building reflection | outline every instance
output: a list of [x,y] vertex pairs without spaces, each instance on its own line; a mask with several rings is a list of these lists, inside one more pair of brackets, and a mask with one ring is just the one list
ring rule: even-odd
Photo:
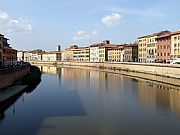
[[[122,92],[124,89],[124,77],[120,75],[117,75],[101,71],[92,69],[90,68],[81,69],[77,67],[75,68],[70,67],[66,67],[44,66],[39,66],[40,70],[41,68],[42,73],[49,74],[53,74],[58,76],[60,81],[60,83],[68,84],[69,89],[74,90],[80,89],[87,90],[91,89],[94,90],[101,92],[107,93],[109,90],[112,94],[112,92]],[[67,81],[69,82],[64,82]]]
[[56,75],[58,71],[57,72],[57,67],[53,66],[38,66],[42,73],[51,74],[55,74]]
[[85,68],[85,69],[77,67],[74,68],[70,67],[40,67],[41,71],[44,73],[53,74],[58,76],[59,80],[60,83],[67,84],[69,89],[74,90],[93,90],[98,92],[102,94],[104,93],[108,94],[108,93],[116,95],[124,93],[133,94],[134,95],[147,107],[153,108],[156,111],[160,113],[165,112],[163,113],[169,114],[176,115],[180,116],[180,87],[170,86],[172,85],[167,85],[156,82],[142,80],[140,79],[132,78],[130,82],[129,78],[128,78],[118,74],[109,73],[89,68]]
[[179,87],[167,85],[155,82],[147,81],[139,81],[138,84],[138,96],[140,101],[147,106],[152,108],[156,110],[157,112],[161,113],[163,112],[167,114],[175,115],[180,116],[180,89]]

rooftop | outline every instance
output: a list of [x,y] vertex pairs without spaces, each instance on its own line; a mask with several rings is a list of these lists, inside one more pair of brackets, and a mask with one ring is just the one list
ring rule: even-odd
[[167,30],[164,31],[162,31],[148,35],[144,36],[138,37],[138,39],[151,37],[156,36],[160,36],[171,32]]

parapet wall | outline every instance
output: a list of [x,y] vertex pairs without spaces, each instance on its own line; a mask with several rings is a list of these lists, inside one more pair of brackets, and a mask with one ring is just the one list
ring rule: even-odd
[[30,65],[25,65],[27,66],[24,66],[20,68],[16,68],[12,70],[3,72],[4,73],[0,73],[0,83],[1,81],[0,85],[0,89],[2,89],[10,86],[15,82],[21,79],[25,76],[30,72]]
[[58,65],[70,65],[75,66],[92,67],[105,69],[109,69],[123,71],[127,71],[137,73],[141,73],[153,75],[165,77],[172,78],[180,79],[180,65],[167,64],[151,63],[134,63],[126,62],[112,63],[104,62],[106,63],[94,62],[67,62],[63,61],[55,62],[37,61],[35,62],[30,62],[33,64],[37,64],[48,65],[56,63]]
[[107,63],[103,63],[81,62],[59,62],[56,64],[61,65],[61,64],[64,65],[83,66],[94,67],[100,68],[103,68],[117,70],[127,71],[141,73],[149,74],[158,76],[169,77],[173,78],[180,79],[180,65],[164,64],[155,64],[157,63],[152,64],[148,63],[144,64],[140,63]]

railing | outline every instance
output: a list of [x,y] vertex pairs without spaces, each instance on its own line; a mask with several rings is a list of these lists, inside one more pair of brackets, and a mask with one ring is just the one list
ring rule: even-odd
[[0,75],[8,73],[17,71],[28,67],[29,65],[30,67],[30,63],[26,62],[24,62],[18,65],[8,65],[10,66],[0,68]]

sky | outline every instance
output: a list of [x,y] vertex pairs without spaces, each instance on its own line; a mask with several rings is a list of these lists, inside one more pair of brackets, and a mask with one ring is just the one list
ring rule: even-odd
[[101,42],[104,40],[109,40],[115,44],[132,43],[136,41],[138,37],[160,31],[165,30],[175,31],[180,30],[180,12],[179,8],[180,2],[179,0],[151,0],[147,1],[143,0],[76,0],[0,0],[0,33],[10,39],[9,42],[13,48],[20,50],[28,50],[41,49],[47,51],[51,51],[56,49],[56,45],[61,45],[62,50],[70,46],[75,44],[79,46],[88,46],[92,44]]

